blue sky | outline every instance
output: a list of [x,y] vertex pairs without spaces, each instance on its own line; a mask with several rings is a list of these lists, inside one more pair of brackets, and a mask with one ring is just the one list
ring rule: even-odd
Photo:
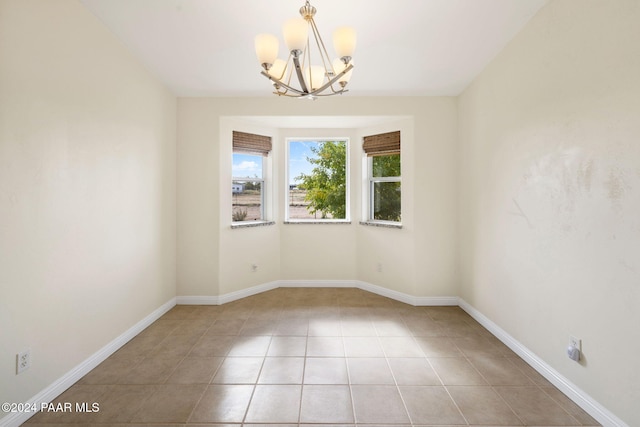
[[[321,142],[310,140],[293,140],[289,142],[289,168],[288,175],[290,184],[294,184],[298,183],[293,179],[302,173],[309,174],[313,167],[307,160],[307,157],[313,157],[314,155],[311,150],[312,147],[318,147]],[[238,153],[233,154],[232,176],[239,178],[250,177],[262,177],[262,157],[258,155],[254,155]]]
[[307,157],[314,157],[310,147],[317,147],[320,143],[316,141],[289,141],[289,184],[296,184],[295,177],[299,176],[302,173],[309,174],[313,168],[311,164],[307,161]]
[[262,156],[258,155],[243,154],[239,153],[234,153],[233,155],[232,176],[237,178],[254,177],[262,178]]

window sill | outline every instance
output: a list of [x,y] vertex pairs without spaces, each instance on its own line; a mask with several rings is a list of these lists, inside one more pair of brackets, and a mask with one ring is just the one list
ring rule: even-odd
[[400,223],[389,222],[377,221],[363,221],[359,222],[360,225],[384,228],[389,228],[402,229],[402,224]]
[[311,224],[315,225],[319,224],[328,225],[347,225],[351,224],[351,221],[347,220],[296,220],[292,221],[285,221],[282,223],[289,225],[307,225]]
[[243,228],[258,227],[275,225],[275,221],[253,221],[251,222],[240,222],[232,223],[231,225],[231,229]]

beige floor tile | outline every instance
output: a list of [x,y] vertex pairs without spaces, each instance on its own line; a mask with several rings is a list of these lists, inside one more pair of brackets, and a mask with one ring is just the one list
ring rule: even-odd
[[428,360],[431,365],[445,386],[446,385],[487,385],[487,383],[478,371],[464,358],[429,358]]
[[412,337],[379,337],[380,344],[382,345],[386,357],[424,357],[424,354],[416,342]]
[[527,387],[501,386],[494,388],[510,406],[512,409],[525,424],[538,426],[551,425],[556,426],[579,425],[579,422],[565,411],[561,406],[539,387]]
[[303,374],[305,362],[303,357],[266,357],[258,380],[258,384],[302,384]]
[[162,385],[150,396],[146,399],[139,410],[133,418],[132,422],[139,422],[156,423],[161,422],[182,423],[186,422],[207,387],[206,385]]
[[358,320],[345,320],[341,320],[341,325],[342,335],[346,337],[365,337],[369,336],[374,337],[378,335],[371,321],[356,319]]
[[271,339],[271,336],[238,336],[228,354],[231,357],[241,357],[264,356],[266,355]]
[[109,389],[109,391],[102,395],[97,403],[99,404],[99,411],[93,414],[83,417],[83,421],[88,421],[92,423],[121,423],[130,422],[138,412],[145,401],[149,397],[157,390],[159,386],[141,385],[118,385]]
[[346,358],[347,357],[385,357],[384,352],[378,338],[376,337],[343,337]]
[[266,355],[274,357],[279,356],[292,356],[303,357],[306,355],[307,337],[299,336],[273,336],[269,348]]
[[307,357],[345,357],[344,343],[342,337],[326,337],[322,336],[316,337],[309,336],[307,340]]
[[349,386],[333,385],[305,385],[303,388],[301,406],[300,421],[308,423],[354,423],[354,417]]
[[349,383],[349,379],[347,371],[346,362],[344,358],[314,358],[308,357],[306,360],[304,375],[304,384],[332,384],[336,385]]
[[442,385],[442,383],[429,363],[425,358],[390,358],[388,361],[393,375],[397,384],[400,385]]
[[[154,424],[168,427],[357,427],[378,427],[409,427],[411,414],[414,427],[456,425],[516,427],[524,423],[541,427],[564,425],[598,425],[596,421],[552,385],[489,332],[458,307],[415,307],[357,289],[329,288],[280,288],[219,306],[177,306],[138,335],[55,400],[61,402],[99,402],[100,413],[37,413],[25,425],[92,427],[149,427]],[[364,384],[349,384],[349,368],[355,380]],[[296,384],[265,384],[291,381]]]
[[519,369],[530,379],[537,385],[541,386],[554,387],[551,383],[522,359],[518,357],[509,358],[514,365]]
[[308,337],[319,336],[326,336],[337,337],[342,336],[342,332],[340,322],[337,318],[332,318],[328,319],[310,319],[308,327]]
[[200,422],[205,423],[221,423],[225,422],[234,423],[239,423],[243,421],[254,389],[254,385],[211,385],[205,391],[190,417],[189,422],[194,423]]
[[426,316],[422,316],[418,317],[414,316],[408,317],[402,317],[405,323],[411,332],[415,336],[434,337],[445,336],[445,333],[441,326],[437,322],[432,320]]
[[478,330],[475,326],[470,324],[464,320],[435,320],[436,324],[439,326],[446,336],[451,337],[463,337],[474,336],[478,335]]
[[468,359],[473,366],[482,374],[489,384],[494,385],[534,385],[534,383],[519,369],[511,362],[510,358],[498,357],[478,357]]
[[357,423],[371,424],[375,423],[386,424],[394,424],[392,423],[407,424],[410,422],[403,402],[396,386],[364,385],[353,385],[352,390],[353,402],[356,420]]
[[308,321],[305,319],[283,319],[278,322],[274,330],[273,335],[280,336],[307,336],[308,332]]
[[245,319],[231,318],[225,318],[221,316],[221,317],[217,319],[205,333],[207,335],[238,335],[243,327]]
[[373,321],[373,324],[378,336],[383,337],[392,337],[413,336],[410,330],[400,317],[394,319],[377,319]]
[[133,367],[143,360],[143,357],[130,358],[118,357],[109,357],[86,375],[79,381],[79,384],[117,384],[120,379],[128,374]]
[[210,327],[213,323],[213,321],[197,319],[191,320],[185,320],[180,323],[178,327],[173,330],[170,335],[196,335],[200,336],[206,332]]
[[349,376],[350,384],[366,384],[391,385],[395,384],[392,374],[386,359],[382,358],[347,358],[347,365]]
[[545,386],[540,388],[544,391],[579,422],[584,426],[597,426],[601,425],[597,421],[559,390],[552,386]]
[[158,346],[166,337],[165,335],[156,335],[158,334],[147,335],[139,334],[122,347],[115,353],[110,358],[132,358],[148,356],[154,348]]
[[450,338],[444,337],[415,337],[416,341],[425,356],[430,358],[433,357],[460,357],[464,355],[462,353]]
[[470,424],[499,425],[522,425],[521,421],[505,402],[491,387],[485,386],[449,386],[447,389],[467,420]]
[[203,335],[191,349],[188,356],[193,357],[203,357],[226,356],[232,347],[236,339],[236,336],[223,336]]
[[168,358],[183,357],[187,355],[200,338],[199,336],[191,335],[171,335],[166,338],[148,354],[148,357],[153,357],[160,358],[158,357]]
[[412,424],[426,424],[433,425],[442,424],[455,425],[466,424],[465,420],[444,387],[440,386],[400,386],[399,389],[403,400],[407,408]]
[[158,357],[148,357],[135,366],[124,376],[119,379],[119,384],[163,384],[170,376],[183,358],[176,357],[172,358]]
[[246,416],[246,422],[251,423],[297,423],[299,416],[301,389],[301,385],[257,385]]
[[238,334],[241,335],[257,336],[261,335],[268,336],[273,334],[275,330],[275,325],[271,322],[266,322],[260,319],[255,319],[251,318],[246,320]]
[[472,336],[460,337],[451,338],[453,341],[466,357],[497,357],[504,356],[504,350],[496,345],[485,337],[477,335]]
[[167,384],[208,384],[223,361],[223,357],[208,357],[204,358],[196,357],[185,357],[166,381]]
[[255,384],[258,378],[264,359],[265,358],[253,357],[227,357],[222,363],[211,382],[217,384]]

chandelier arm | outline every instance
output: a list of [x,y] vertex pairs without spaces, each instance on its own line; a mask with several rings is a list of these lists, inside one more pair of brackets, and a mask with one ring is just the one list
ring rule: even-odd
[[308,90],[306,85],[304,79],[298,56],[294,54],[293,59],[293,61],[296,73],[303,93],[309,93],[309,90]]
[[[324,85],[309,94],[313,95],[318,96],[319,93],[330,87],[336,82],[344,75],[352,69],[353,69],[353,65],[349,64],[345,69],[330,80]],[[344,89],[336,92],[334,90],[334,93],[340,93],[344,92]]]
[[311,17],[310,22],[314,36],[320,55],[323,65],[327,74],[331,73],[331,76],[334,72],[332,64],[331,66],[331,61],[323,40],[319,34],[315,21]]
[[[270,75],[265,71],[263,71],[260,73],[278,85],[287,89],[287,91],[291,91],[299,95],[303,95],[305,96],[309,94],[308,92],[303,92],[299,90],[294,88]],[[282,94],[283,95],[287,93],[285,92],[279,92],[278,90],[278,94]]]

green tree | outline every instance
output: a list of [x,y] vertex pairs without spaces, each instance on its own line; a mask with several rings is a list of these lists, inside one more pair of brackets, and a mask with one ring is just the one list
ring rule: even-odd
[[340,219],[346,218],[346,143],[338,141],[326,141],[321,143],[316,147],[310,148],[315,156],[306,158],[314,166],[310,174],[301,174],[295,179],[302,183],[298,186],[306,192],[305,200],[310,203],[307,209],[312,214],[319,212],[324,219],[331,214],[331,218]]
[[[377,220],[394,221],[401,221],[401,182],[375,182],[373,189],[373,218]],[[401,177],[401,163],[399,154],[374,156],[372,160],[372,174],[374,178],[379,177]]]

